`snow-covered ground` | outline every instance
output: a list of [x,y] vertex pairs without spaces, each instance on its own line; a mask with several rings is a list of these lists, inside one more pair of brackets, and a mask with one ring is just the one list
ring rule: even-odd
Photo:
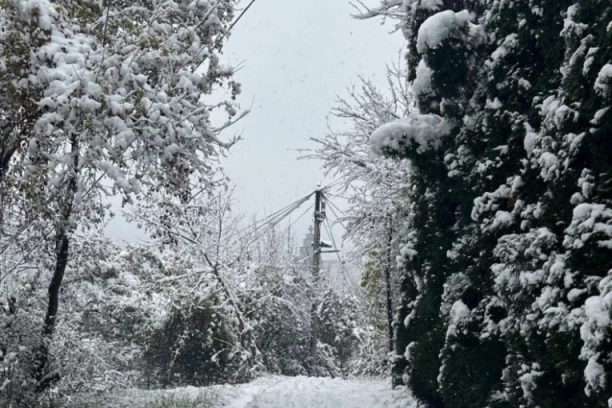
[[401,408],[407,408],[416,407],[405,389],[391,391],[390,381],[376,380],[351,380],[305,377],[263,377],[251,383],[234,387],[223,386],[221,393],[222,406],[226,408]]
[[349,380],[325,378],[266,376],[247,384],[235,385],[221,385],[203,388],[189,387],[167,390],[147,391],[131,390],[117,394],[101,396],[68,406],[78,408],[84,407],[109,408],[157,408],[162,407],[217,408],[415,408],[416,404],[405,389],[391,390],[390,380],[364,379],[353,379]]

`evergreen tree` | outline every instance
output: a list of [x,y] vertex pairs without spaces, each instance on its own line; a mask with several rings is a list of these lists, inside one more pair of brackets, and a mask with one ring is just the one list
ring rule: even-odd
[[383,126],[370,136],[375,151],[412,162],[410,231],[403,249],[404,277],[398,316],[395,373],[404,377],[417,398],[431,407],[606,407],[610,402],[611,308],[610,197],[610,148],[612,59],[612,5],[604,1],[536,0],[528,2],[504,0],[490,2],[414,0],[399,4],[387,2],[363,15],[400,16],[409,47],[410,77],[420,113]]

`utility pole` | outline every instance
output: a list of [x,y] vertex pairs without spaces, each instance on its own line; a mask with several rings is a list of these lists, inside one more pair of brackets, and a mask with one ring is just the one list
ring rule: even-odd
[[315,193],[314,221],[312,267],[312,278],[313,276],[312,289],[311,330],[311,341],[310,345],[311,349],[311,355],[313,359],[316,357],[316,348],[319,335],[317,309],[318,307],[317,300],[319,281],[321,257],[321,224],[325,218],[325,204],[323,201],[323,195],[319,185]]
[[321,224],[325,218],[324,208],[322,202],[322,192],[316,189],[315,194],[314,222],[313,243],[313,257],[312,261],[313,269],[313,275],[314,281],[318,283],[320,271],[321,253]]

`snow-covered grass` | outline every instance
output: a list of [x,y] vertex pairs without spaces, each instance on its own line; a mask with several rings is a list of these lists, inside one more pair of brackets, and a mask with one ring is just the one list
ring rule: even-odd
[[217,400],[213,394],[206,393],[202,393],[194,397],[174,394],[166,394],[152,401],[147,402],[144,406],[144,408],[205,408],[217,406]]
[[152,391],[138,390],[129,390],[79,398],[65,405],[66,408],[208,408],[217,407],[221,404],[218,392],[211,388],[202,388],[189,387],[170,390],[156,390]]

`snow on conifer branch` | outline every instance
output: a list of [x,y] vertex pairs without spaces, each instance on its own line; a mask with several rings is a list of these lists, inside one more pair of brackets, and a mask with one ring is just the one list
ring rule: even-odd
[[404,154],[415,148],[417,154],[419,154],[439,148],[444,138],[451,133],[453,127],[447,120],[437,115],[427,114],[407,117],[383,125],[373,132],[370,139],[373,151],[380,154],[389,154],[391,155]]

